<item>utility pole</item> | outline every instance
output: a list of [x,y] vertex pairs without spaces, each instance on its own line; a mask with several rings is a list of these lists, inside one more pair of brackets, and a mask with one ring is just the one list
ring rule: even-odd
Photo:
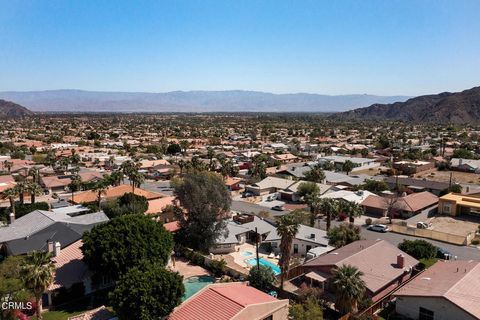
[[258,246],[259,238],[258,240],[259,236],[259,235],[257,231],[257,227],[255,227],[255,236],[256,252],[257,268],[258,271],[260,271],[259,256],[259,250]]

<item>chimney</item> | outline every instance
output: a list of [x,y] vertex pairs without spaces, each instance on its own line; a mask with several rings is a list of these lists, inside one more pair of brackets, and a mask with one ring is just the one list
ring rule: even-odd
[[50,239],[51,240],[47,240],[47,246],[48,252],[53,254],[54,252],[54,242]]
[[61,249],[61,245],[60,242],[55,242],[53,256],[57,257],[60,253]]
[[9,215],[9,221],[11,225],[15,220],[15,215],[12,211]]
[[404,268],[405,264],[405,258],[403,254],[398,254],[397,257],[397,267],[400,268]]

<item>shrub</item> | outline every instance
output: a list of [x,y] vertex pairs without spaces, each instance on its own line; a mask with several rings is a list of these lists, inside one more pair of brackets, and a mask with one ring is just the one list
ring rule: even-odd
[[27,204],[20,205],[22,204],[15,205],[16,217],[17,218],[19,218],[33,211],[37,210],[41,210],[48,211],[49,209],[49,204],[46,202],[35,202],[37,203],[29,204],[31,203]]
[[480,239],[473,239],[471,242],[472,245],[479,245],[480,243]]
[[216,277],[218,277],[222,276],[225,272],[227,264],[227,262],[223,259],[219,260],[211,260],[208,266],[210,270]]
[[397,246],[401,250],[417,259],[427,259],[434,258],[437,252],[437,248],[432,244],[424,240],[405,240]]
[[371,218],[367,218],[365,221],[366,225],[371,225],[372,223],[372,219]]
[[338,216],[338,220],[341,221],[345,221],[348,217],[349,216],[345,213],[341,212]]
[[204,256],[199,253],[195,252],[192,252],[191,258],[191,262],[196,265],[203,266],[204,264],[205,260]]
[[271,289],[275,280],[275,276],[271,268],[261,265],[258,269],[257,266],[251,268],[248,276],[248,280],[251,286],[263,291],[267,292]]

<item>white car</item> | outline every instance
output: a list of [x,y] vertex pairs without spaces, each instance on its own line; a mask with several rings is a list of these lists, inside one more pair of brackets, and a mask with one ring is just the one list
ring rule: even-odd
[[371,225],[367,227],[367,229],[372,231],[385,233],[386,232],[390,231],[389,230],[388,226],[381,224],[374,224],[376,225]]

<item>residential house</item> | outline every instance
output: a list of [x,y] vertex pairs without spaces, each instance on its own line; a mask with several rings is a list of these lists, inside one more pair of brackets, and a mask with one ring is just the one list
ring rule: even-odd
[[71,182],[70,178],[66,176],[42,176],[44,177],[40,177],[40,185],[43,187],[47,190],[49,194],[54,193],[65,192],[68,188]]
[[27,253],[36,250],[43,250],[47,249],[47,242],[60,243],[61,249],[80,239],[85,231],[91,230],[94,226],[105,222],[109,220],[107,216],[102,212],[98,212],[80,215],[73,215],[60,211],[55,212],[51,211],[36,210],[17,219],[12,216],[11,223],[0,228],[0,251],[5,255],[18,255]]
[[[105,194],[101,195],[102,200],[111,200],[116,199],[122,196],[127,193],[133,193],[140,196],[144,196],[148,200],[152,200],[162,198],[163,196],[162,194],[150,191],[145,190],[140,188],[136,188],[132,191],[132,186],[125,184],[117,186],[111,186],[106,189]],[[77,204],[86,203],[93,203],[97,201],[98,193],[92,190],[87,190],[74,195],[73,203]]]
[[384,240],[359,240],[310,260],[290,272],[290,276],[295,280],[319,287],[324,291],[327,299],[333,299],[334,292],[331,281],[333,269],[347,265],[355,267],[364,274],[361,277],[365,283],[366,287],[365,297],[377,301],[398,287],[411,277],[413,268],[419,261],[405,253],[392,244]]
[[452,216],[468,215],[477,217],[480,216],[480,195],[476,194],[469,195],[465,195],[454,193],[449,193],[439,198],[438,211],[441,214]]
[[[295,202],[300,201],[301,197],[299,194],[299,188],[302,183],[305,183],[309,181],[306,181],[301,180],[295,182],[286,188],[279,191],[280,195],[280,199],[286,201],[291,201]],[[320,195],[324,194],[329,191],[332,187],[331,185],[324,184],[320,183],[316,183],[320,191],[319,192]]]
[[469,260],[471,261],[439,261],[429,268],[423,273],[400,289],[395,293],[396,301],[395,307],[398,314],[409,319],[422,320],[445,320],[458,319],[467,320],[480,319],[480,293],[478,289],[480,286],[480,261]]
[[0,194],[6,190],[11,188],[15,187],[16,184],[14,179],[12,175],[1,175],[0,178]]
[[472,159],[452,158],[450,161],[450,167],[455,170],[469,172],[480,173],[480,160]]
[[393,168],[405,175],[412,175],[421,172],[433,169],[435,168],[435,162],[433,161],[419,161],[421,160],[413,161],[404,160],[402,161],[398,161],[393,163]]
[[[307,252],[314,248],[320,247],[327,248],[328,246],[328,240],[327,236],[326,231],[308,226],[304,225],[299,225],[298,232],[292,242],[291,254],[295,255],[306,256]],[[276,231],[276,227],[272,230],[263,242],[270,242],[273,250],[276,254],[280,254],[280,246],[281,238]]]
[[336,168],[336,169],[341,171],[345,162],[349,161],[353,163],[353,168],[352,172],[374,168],[380,167],[380,163],[374,159],[366,158],[362,158],[342,156],[335,155],[333,156],[323,156],[316,158],[320,164],[328,162],[332,162]]
[[288,320],[288,307],[289,303],[288,299],[280,300],[259,290],[240,282],[232,282],[230,283],[223,283],[211,284],[205,287],[188,299],[175,309],[168,317],[169,320],[196,320],[200,319],[219,320]]
[[447,182],[441,182],[424,179],[419,179],[397,176],[389,176],[383,180],[388,184],[390,188],[408,188],[414,192],[418,192],[427,191],[439,196],[442,192],[450,187],[450,184]]
[[425,190],[424,192],[414,193],[407,195],[399,196],[401,197],[387,196],[381,197],[373,194],[369,196],[363,201],[360,203],[364,210],[365,214],[373,216],[378,216],[380,217],[387,216],[389,207],[393,211],[395,216],[403,218],[409,218],[421,212],[438,204],[439,198],[435,195]]
[[278,161],[284,164],[286,163],[290,163],[295,162],[298,158],[298,157],[289,153],[284,153],[286,154],[273,154],[270,156],[270,160],[274,161]]
[[224,179],[224,183],[228,190],[231,191],[236,191],[241,189],[240,184],[241,183],[243,179],[235,177],[226,177],[226,179]]
[[274,193],[287,188],[296,182],[291,180],[281,178],[273,177],[268,177],[258,182],[251,185],[247,185],[245,188],[246,191],[258,196]]

